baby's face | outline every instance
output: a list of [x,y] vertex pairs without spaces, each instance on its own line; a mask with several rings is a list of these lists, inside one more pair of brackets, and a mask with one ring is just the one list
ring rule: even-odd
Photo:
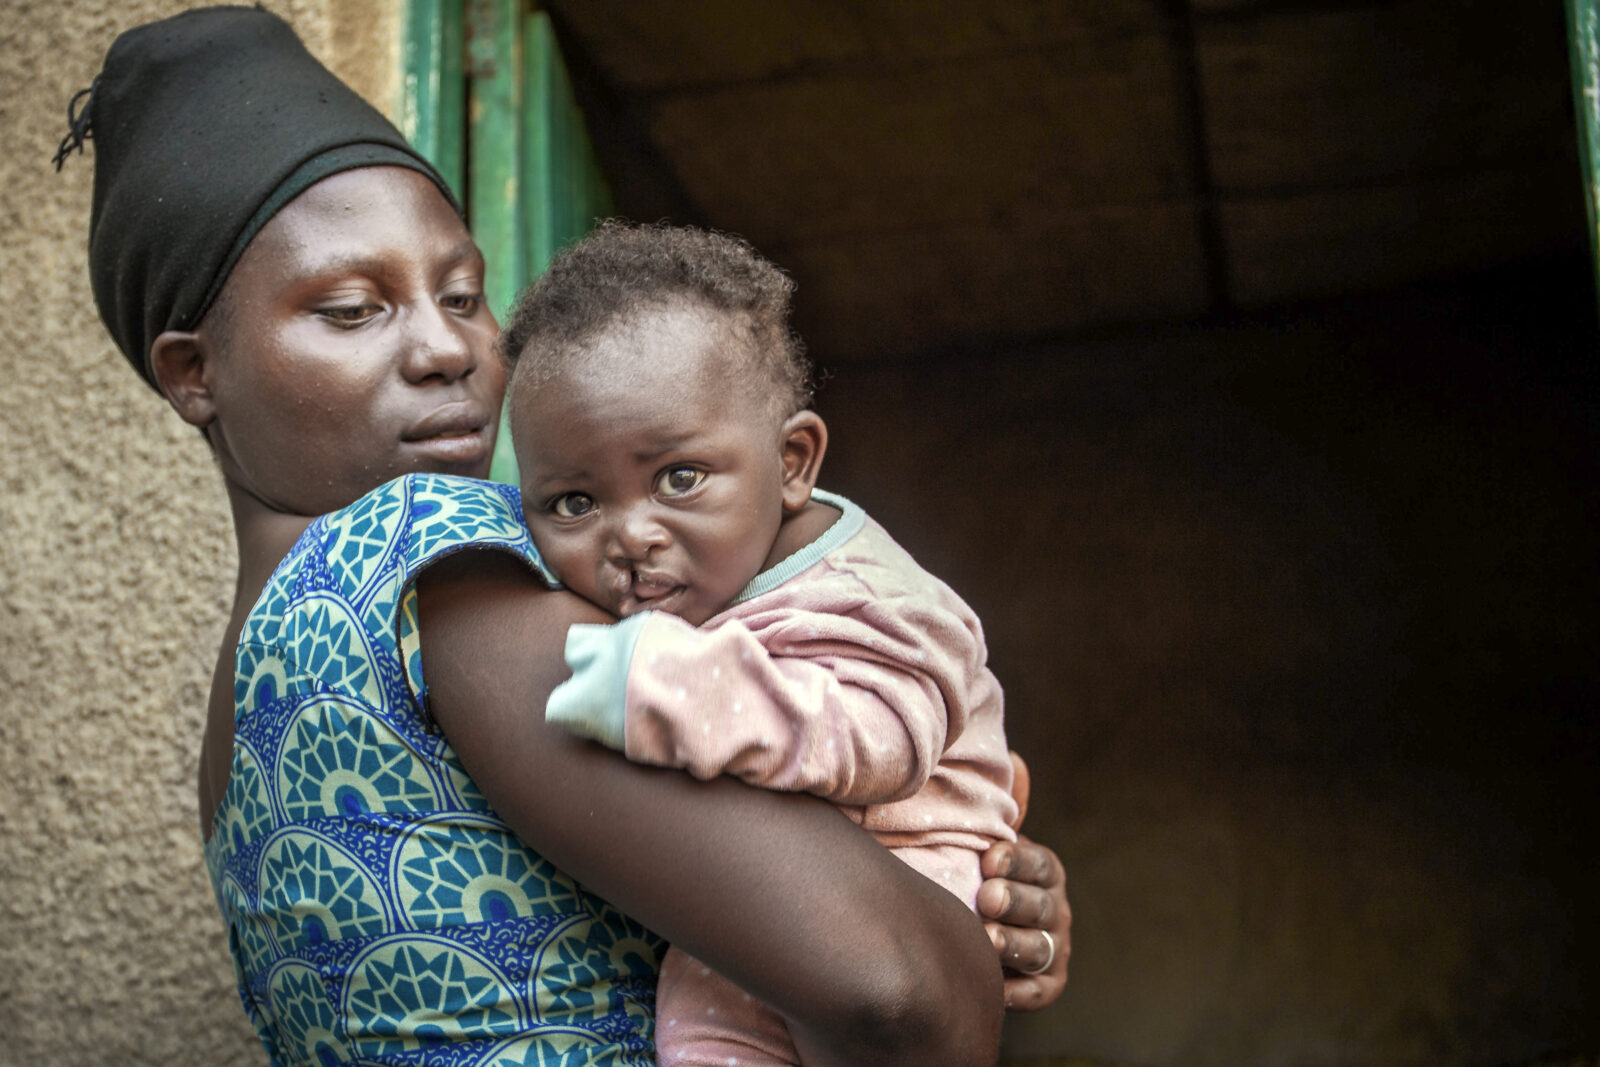
[[527,523],[546,560],[571,590],[620,617],[651,609],[667,611],[697,625],[718,613],[765,566],[783,517],[781,427],[751,389],[729,381],[732,365],[725,346],[743,343],[709,314],[690,307],[639,313],[611,329],[585,354],[544,385],[520,385],[512,418]]

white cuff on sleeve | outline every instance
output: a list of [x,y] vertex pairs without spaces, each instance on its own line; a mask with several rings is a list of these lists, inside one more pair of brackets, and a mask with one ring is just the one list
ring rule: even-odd
[[546,721],[556,722],[575,734],[591,739],[618,751],[625,750],[625,719],[628,672],[634,650],[649,612],[643,612],[611,625],[575,624],[569,628],[565,646],[565,659],[574,674],[550,693],[546,708]]

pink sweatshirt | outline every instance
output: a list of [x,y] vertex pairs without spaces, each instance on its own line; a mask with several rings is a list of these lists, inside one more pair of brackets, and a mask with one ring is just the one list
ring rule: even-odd
[[831,800],[882,843],[972,905],[978,884],[977,857],[996,840],[1014,840],[1014,806],[999,684],[988,669],[981,625],[972,610],[941,581],[924,570],[859,508],[841,497],[819,491],[814,496],[844,513],[818,540],[754,579],[727,609],[697,629],[670,614],[644,613],[612,626],[574,626],[566,649],[575,676],[550,696],[548,717],[623,751],[634,762],[684,769],[700,779],[728,773],[759,787],[812,793]]
[[[813,793],[831,800],[904,861],[972,906],[980,883],[979,855],[998,839],[1014,840],[1011,766],[1003,731],[1001,689],[988,669],[981,625],[971,609],[848,500],[818,491],[813,497],[839,509],[843,515],[815,542],[754,579],[728,608],[698,629],[671,615],[646,612],[610,626],[573,626],[565,650],[575,674],[549,697],[546,716],[648,764],[685,769],[701,779],[728,773],[760,787]],[[785,1067],[799,1062],[782,1017],[674,946],[664,957],[658,986],[657,1053],[661,1064]]]

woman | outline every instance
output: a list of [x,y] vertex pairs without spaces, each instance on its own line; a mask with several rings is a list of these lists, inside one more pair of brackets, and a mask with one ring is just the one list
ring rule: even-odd
[[[123,354],[209,442],[224,477],[240,551],[235,602],[213,683],[199,783],[208,857],[249,1011],[275,1063],[649,1063],[653,972],[660,941],[610,903],[699,956],[786,1015],[806,1062],[977,1063],[994,1057],[1000,995],[993,948],[957,901],[925,883],[820,803],[640,769],[546,727],[535,710],[565,674],[561,640],[572,621],[601,621],[597,610],[545,587],[510,491],[446,476],[486,474],[504,380],[482,291],[482,261],[444,184],[387,123],[315,62],[278,18],[254,9],[218,7],[139,28],[118,39],[74,130],[97,141],[90,259],[96,301]],[[1013,984],[1014,999],[1051,999],[1064,979],[1065,902],[1053,856],[1023,847],[1036,886],[993,882],[989,914],[1049,928],[1001,934],[1003,956],[1017,968],[1054,970]]]

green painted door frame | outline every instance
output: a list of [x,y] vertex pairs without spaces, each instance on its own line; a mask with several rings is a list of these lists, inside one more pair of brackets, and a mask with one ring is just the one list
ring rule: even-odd
[[1596,259],[1597,283],[1600,283],[1600,234],[1597,230],[1597,220],[1600,216],[1600,21],[1596,0],[1566,0],[1579,155],[1583,176],[1588,227],[1592,258]]
[[[596,219],[612,213],[612,205],[547,14],[525,0],[408,0],[404,24],[401,96],[396,108],[401,130],[440,171],[466,206],[469,224],[487,262],[486,294],[492,311],[503,320],[516,294],[546,268],[557,249],[585,233]],[[491,478],[516,484],[517,474],[509,434],[503,417]]]

